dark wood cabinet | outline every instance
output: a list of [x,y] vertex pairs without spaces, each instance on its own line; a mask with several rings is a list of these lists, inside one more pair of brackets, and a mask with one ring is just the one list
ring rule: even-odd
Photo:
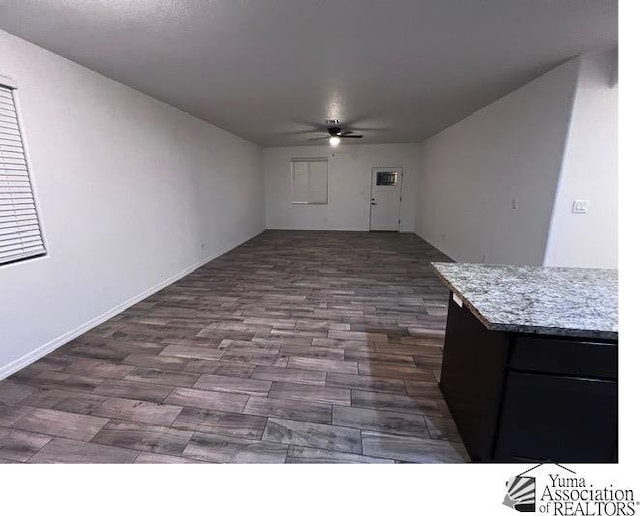
[[511,368],[520,370],[565,375],[616,380],[618,373],[618,347],[616,341],[607,341],[597,342],[580,339],[560,339],[553,337],[524,337],[516,334],[513,338],[514,342],[509,362]]
[[546,461],[603,463],[617,461],[617,432],[618,410],[617,375],[617,341],[597,341],[575,338],[561,338],[488,330],[465,306],[461,306],[450,300],[440,386],[471,459],[482,462]]
[[494,460],[507,462],[524,460],[542,462],[547,461],[577,463],[582,462],[598,463],[614,461],[617,430],[617,382],[530,373],[523,373],[510,371],[507,376],[497,435]]

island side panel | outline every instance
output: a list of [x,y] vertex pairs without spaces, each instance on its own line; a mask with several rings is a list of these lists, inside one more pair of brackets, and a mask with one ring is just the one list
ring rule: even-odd
[[445,400],[452,414],[464,443],[470,456],[473,461],[490,461],[492,457],[509,348],[509,335],[503,332],[488,331],[482,324],[464,305],[460,308],[450,295],[440,386]]

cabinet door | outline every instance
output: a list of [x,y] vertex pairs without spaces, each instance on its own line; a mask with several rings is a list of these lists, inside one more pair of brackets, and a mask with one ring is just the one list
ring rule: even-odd
[[578,463],[582,462],[595,463],[615,461],[617,440],[617,382],[548,375],[508,372],[496,445],[495,460],[507,462],[524,460]]

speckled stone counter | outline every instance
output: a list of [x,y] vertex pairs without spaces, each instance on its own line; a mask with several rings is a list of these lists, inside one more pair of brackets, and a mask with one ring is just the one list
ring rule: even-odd
[[613,270],[447,263],[432,263],[436,273],[451,291],[448,308],[441,374],[439,386],[471,459],[480,462],[524,462],[613,463],[617,461],[618,423],[618,378],[617,271]]
[[438,275],[451,291],[461,298],[470,311],[490,330],[589,338],[618,339],[618,275],[616,270],[495,265],[435,262],[431,264]]

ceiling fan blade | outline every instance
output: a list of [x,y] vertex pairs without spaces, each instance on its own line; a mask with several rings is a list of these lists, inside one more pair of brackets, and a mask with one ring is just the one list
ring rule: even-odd
[[348,131],[343,131],[338,134],[338,136],[345,136],[353,133],[353,131],[347,130]]
[[356,135],[350,134],[346,135],[342,134],[341,133],[340,138],[363,138],[363,135]]
[[330,137],[328,136],[322,136],[324,137],[309,138],[308,141],[318,140],[327,139]]

